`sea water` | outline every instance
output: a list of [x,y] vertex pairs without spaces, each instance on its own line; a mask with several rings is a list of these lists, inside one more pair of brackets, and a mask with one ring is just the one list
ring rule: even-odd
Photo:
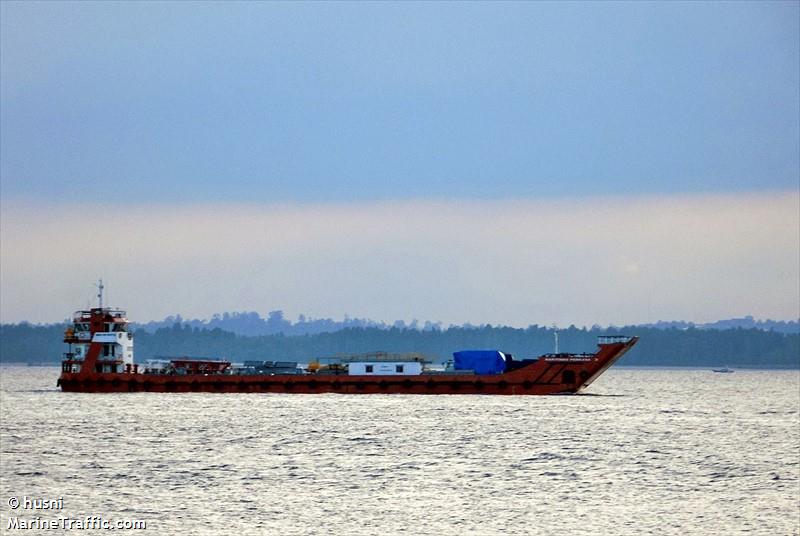
[[[3,534],[45,533],[44,522],[64,523],[45,532],[70,534],[119,523],[124,533],[218,535],[324,535],[705,534],[797,535],[800,531],[800,371],[740,371],[719,375],[707,370],[634,369],[612,368],[582,395],[568,396],[201,394],[74,394],[56,390],[57,368],[2,367],[0,373],[0,529]],[[56,508],[28,508],[35,499]],[[23,531],[20,522],[37,523],[40,527]]]

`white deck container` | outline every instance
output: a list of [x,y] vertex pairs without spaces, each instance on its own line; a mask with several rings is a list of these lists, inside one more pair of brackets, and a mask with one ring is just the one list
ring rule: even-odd
[[422,372],[422,363],[413,361],[407,361],[403,362],[350,362],[348,368],[348,375],[420,375]]

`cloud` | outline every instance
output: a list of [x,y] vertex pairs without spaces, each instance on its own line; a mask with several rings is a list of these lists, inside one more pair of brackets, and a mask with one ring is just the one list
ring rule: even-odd
[[764,318],[796,318],[800,312],[800,204],[797,191],[768,194],[597,197],[578,200],[452,201],[415,201],[280,205],[249,204],[127,205],[111,196],[105,205],[56,205],[4,200],[0,233],[0,314],[2,322],[60,320],[92,299],[94,279],[105,278],[111,304],[126,307],[133,320],[145,321],[176,313],[197,318],[228,310],[284,310],[290,317],[302,313],[315,317],[352,315],[380,320],[411,319],[500,324],[619,324],[669,319],[704,321],[748,314]]

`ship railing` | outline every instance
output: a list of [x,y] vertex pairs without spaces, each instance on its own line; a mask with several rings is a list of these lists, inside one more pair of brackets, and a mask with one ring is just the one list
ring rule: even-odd
[[126,319],[127,315],[126,311],[124,310],[113,308],[96,308],[89,310],[83,310],[75,311],[73,315],[73,320],[78,322],[83,321],[91,320],[94,311],[102,311],[106,315],[108,315],[114,318]]
[[619,343],[626,344],[631,341],[633,337],[622,335],[615,335],[611,336],[598,336],[598,345],[609,344],[615,344]]

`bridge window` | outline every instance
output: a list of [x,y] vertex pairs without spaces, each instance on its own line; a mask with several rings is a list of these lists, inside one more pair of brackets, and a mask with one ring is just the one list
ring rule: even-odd
[[403,373],[404,371],[404,365],[400,364],[402,365],[396,365],[396,373]]
[[368,373],[373,373],[373,365],[366,365],[365,368],[365,372]]

